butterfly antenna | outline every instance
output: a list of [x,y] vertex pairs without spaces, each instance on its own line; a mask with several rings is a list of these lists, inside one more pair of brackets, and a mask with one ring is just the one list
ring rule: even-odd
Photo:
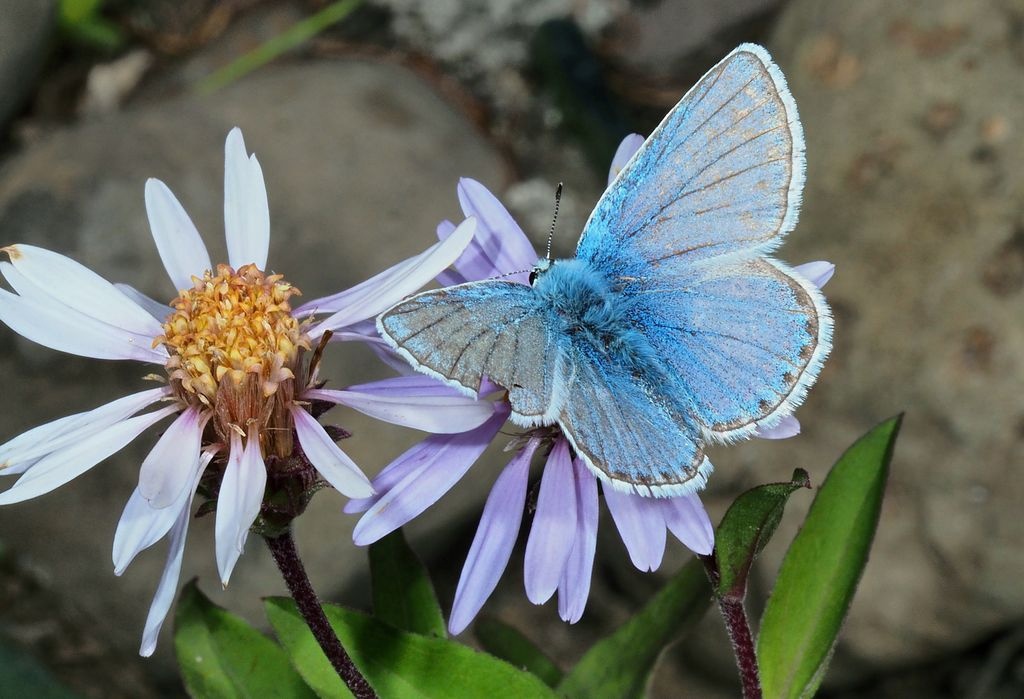
[[518,270],[501,274],[489,279],[499,279],[520,274],[532,271],[531,269],[521,269],[523,270]]
[[550,261],[551,259],[551,250],[553,235],[555,230],[563,188],[563,183],[559,182],[556,190],[555,197],[554,213],[547,243],[546,255],[546,259]]

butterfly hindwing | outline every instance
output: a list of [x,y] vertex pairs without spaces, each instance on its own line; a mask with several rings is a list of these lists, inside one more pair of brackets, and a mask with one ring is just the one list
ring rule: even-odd
[[714,265],[703,265],[692,271],[683,284],[674,279],[662,289],[654,284],[631,296],[637,317],[641,318],[648,340],[676,380],[673,392],[686,397],[689,410],[713,438],[726,439],[751,433],[758,424],[773,424],[775,416],[789,414],[801,401],[808,385],[814,380],[829,349],[832,323],[828,309],[818,289],[778,262],[761,257]]
[[769,251],[796,223],[804,172],[804,141],[796,109],[782,75],[763,48],[747,44],[736,49],[711,70],[692,88],[654,131],[602,197],[588,221],[576,253],[611,275],[635,276],[650,271],[671,274],[677,268],[738,251]]
[[474,394],[480,390],[481,380],[485,376],[508,389],[515,419],[522,424],[538,424],[552,420],[560,396],[563,336],[556,331],[550,311],[540,305],[531,287],[508,281],[494,280],[485,282],[475,282],[419,294],[385,312],[378,318],[378,328],[384,338],[421,371],[455,384]]
[[619,489],[649,495],[672,496],[703,488],[712,466],[698,443],[699,433],[685,416],[660,398],[657,389],[640,381],[618,363],[609,361],[605,352],[578,342],[569,352],[572,375],[558,421],[577,452],[600,477]]

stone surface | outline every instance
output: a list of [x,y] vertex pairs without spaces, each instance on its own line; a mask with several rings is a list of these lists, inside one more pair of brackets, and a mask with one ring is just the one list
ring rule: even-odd
[[[267,178],[272,226],[270,266],[300,287],[308,298],[343,289],[434,243],[436,221],[459,214],[454,185],[464,173],[500,184],[507,179],[502,159],[442,100],[410,72],[392,65],[340,60],[273,66],[211,97],[162,100],[49,135],[6,164],[0,172],[0,241],[38,244],[66,253],[109,279],[133,284],[158,299],[174,295],[148,231],[143,200],[144,179],[159,176],[173,189],[203,234],[213,259],[225,259],[222,216],[223,142],[231,126],[242,126],[249,150],[257,153]],[[147,433],[126,451],[49,495],[0,510],[4,542],[29,561],[62,595],[76,600],[115,645],[135,651],[164,558],[164,545],[143,554],[120,580],[112,577],[110,550],[117,519],[138,478],[138,466],[156,435]],[[0,365],[6,408],[0,415],[0,440],[29,427],[142,388],[146,366],[73,358],[34,345],[0,329]],[[252,538],[225,594],[217,590],[211,517],[195,521],[189,536],[182,580],[196,575],[217,601],[261,621],[260,596],[283,593],[283,585],[260,541]],[[327,595],[364,568],[365,554],[350,543],[354,517],[341,515],[342,497],[325,491],[297,525],[297,537],[316,586]],[[345,448],[371,475],[418,437],[414,432],[380,424],[340,410],[333,414],[356,434]],[[342,345],[332,352],[325,373],[336,385],[387,373],[365,352]],[[469,497],[448,504],[453,517],[477,501]],[[158,651],[166,669],[172,649],[166,634]]]
[[529,41],[538,26],[549,20],[572,17],[586,33],[594,35],[628,10],[623,0],[591,0],[581,3],[564,0],[474,0],[470,1],[448,0],[426,3],[409,0],[382,0],[381,4],[393,13],[392,29],[404,43],[450,64],[468,77],[494,76],[508,68],[522,69],[527,61]]
[[[611,26],[606,45],[622,68],[630,72],[633,79],[647,84],[673,82],[681,75],[689,77],[695,64],[694,55],[709,60],[711,65],[728,52],[740,41],[750,40],[751,30],[780,4],[778,0],[656,0],[642,5]],[[708,66],[698,65],[698,78]]]
[[56,24],[56,3],[49,0],[0,0],[0,129],[4,129],[22,107],[34,88],[34,79],[42,67],[48,53]]
[[[791,84],[807,135],[808,175],[800,224],[778,256],[794,263],[821,258],[837,263],[837,274],[825,291],[836,313],[835,350],[800,414],[805,434],[789,442],[751,444],[711,454],[717,468],[710,490],[713,496],[737,477],[742,484],[787,477],[795,465],[807,468],[814,482],[822,481],[831,462],[860,432],[898,411],[907,411],[873,553],[844,630],[839,654],[850,668],[904,664],[965,647],[1024,614],[1024,525],[1019,514],[1024,495],[1024,405],[1020,393],[1024,368],[1024,174],[1019,165],[1024,159],[1024,47],[1019,34],[1024,8],[1020,2],[839,3],[797,0],[787,5],[769,45]],[[772,573],[810,498],[794,497],[782,531],[766,553],[763,571]]]

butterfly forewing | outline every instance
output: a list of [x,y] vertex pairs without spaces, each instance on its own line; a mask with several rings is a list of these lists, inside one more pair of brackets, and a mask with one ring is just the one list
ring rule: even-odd
[[419,369],[478,393],[483,375],[508,389],[513,410],[524,424],[537,423],[554,412],[561,382],[561,334],[556,331],[550,310],[540,306],[530,286],[500,280],[491,280],[422,293],[382,314],[378,320],[378,327],[383,337]]
[[666,273],[718,256],[741,251],[768,251],[795,225],[803,182],[804,144],[796,109],[782,76],[762,47],[743,45],[714,67],[677,105],[646,141],[595,207],[578,246],[576,255],[621,276],[639,276],[649,271]]

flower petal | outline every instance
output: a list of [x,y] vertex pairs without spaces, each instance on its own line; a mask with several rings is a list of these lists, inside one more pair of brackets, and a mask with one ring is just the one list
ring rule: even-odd
[[41,460],[41,457],[32,459],[19,461],[18,463],[11,463],[5,466],[0,471],[0,476],[8,476],[19,475],[24,473]]
[[166,408],[122,421],[90,435],[41,459],[22,475],[10,489],[0,495],[0,506],[23,501],[46,493],[72,480],[122,448],[146,429],[165,417],[177,411],[177,407],[171,406]]
[[800,434],[801,428],[799,421],[792,415],[781,418],[774,426],[768,427],[758,426],[754,434],[755,437],[763,439],[786,439]]
[[519,533],[524,510],[530,465],[534,454],[542,440],[532,437],[507,465],[493,485],[483,510],[477,531],[461,573],[448,625],[451,635],[459,634],[470,624],[494,590],[507,565]]
[[376,494],[365,498],[355,498],[348,501],[342,509],[347,514],[353,514],[365,512],[369,509],[394,487],[411,474],[420,471],[438,449],[438,443],[446,443],[452,439],[453,435],[442,435],[428,438],[413,446],[386,466],[371,482]]
[[373,543],[419,515],[451,489],[485,450],[493,437],[504,423],[508,413],[501,411],[477,429],[447,437],[431,437],[421,443],[424,447],[417,457],[425,461],[419,468],[410,470],[406,477],[381,496],[363,516],[354,528],[353,541],[361,546]]
[[246,264],[252,263],[262,270],[266,269],[269,246],[270,227],[268,199],[262,170],[255,156],[248,156],[240,128],[235,127],[229,133],[225,143],[225,185],[224,208],[226,240],[230,265],[236,270]]
[[180,517],[181,510],[188,507],[191,502],[201,475],[214,456],[215,452],[206,450],[197,462],[195,471],[190,477],[189,482],[190,486],[183,491],[176,501],[166,508],[156,509],[150,505],[136,488],[126,505],[118,524],[114,539],[112,555],[116,575],[121,575],[139,552],[151,546],[164,536]]
[[826,261],[815,261],[796,266],[794,270],[819,288],[823,288],[827,282],[831,279],[835,271],[835,265]]
[[635,567],[642,571],[654,571],[659,568],[664,555],[666,540],[666,528],[662,508],[657,499],[644,497],[636,494],[622,492],[610,487],[604,487],[603,492],[607,506],[622,540]]
[[417,373],[349,386],[344,390],[369,395],[391,397],[440,397],[461,396],[469,402],[475,402],[475,399],[467,398],[464,394],[429,376]]
[[620,143],[613,157],[608,176],[609,187],[632,157],[643,144],[645,139],[639,134],[633,133],[625,137]]
[[115,327],[74,311],[52,299],[18,296],[0,288],[0,320],[16,332],[30,340],[59,351],[82,356],[100,359],[128,359],[163,365],[168,358],[164,347],[151,348],[153,336],[143,336]]
[[192,495],[181,508],[171,530],[168,556],[146,620],[139,654],[144,657],[150,657],[156,648],[158,635],[176,594],[183,556],[188,525],[191,515]]
[[[402,261],[364,281],[350,288],[329,296],[315,299],[307,302],[296,308],[293,314],[297,317],[305,317],[310,315],[334,313],[346,308],[353,303],[364,302],[372,298],[378,289],[397,282],[403,278],[420,263],[423,257],[436,249],[439,244],[435,244],[423,253]],[[348,328],[360,325],[362,321],[356,321],[344,327]]]
[[576,474],[577,520],[574,542],[558,587],[558,605],[560,618],[569,623],[576,623],[581,618],[589,596],[597,536],[598,518],[598,494],[596,478],[586,465],[577,459],[573,462]]
[[559,439],[555,444],[547,460],[541,482],[536,511],[525,551],[524,580],[528,599],[535,604],[543,604],[554,594],[564,573],[574,540],[577,520],[577,504],[574,467],[570,458],[568,444],[565,439]]
[[151,338],[158,336],[162,331],[161,325],[147,312],[119,291],[109,282],[77,262],[63,255],[31,245],[19,244],[5,248],[15,269],[45,295],[86,316],[133,333]]
[[190,474],[194,473],[200,456],[201,437],[210,414],[190,406],[173,422],[159,439],[141,465],[138,489],[152,508],[160,509],[170,506],[188,486]]
[[[468,279],[475,280],[507,275],[506,279],[527,283],[529,272],[537,262],[538,256],[532,245],[516,221],[496,197],[481,182],[468,178],[461,178],[457,188],[458,197],[465,216],[477,218],[478,224],[477,234],[473,243],[455,263],[456,269]],[[514,275],[509,273],[521,272]]]
[[[447,268],[436,275],[435,280],[442,286],[452,286],[470,281],[457,270]],[[456,227],[451,221],[445,220],[437,225],[437,235],[439,240],[443,241],[449,237],[454,231]],[[470,244],[470,246],[476,245],[475,239]],[[465,251],[462,256],[465,256]]]
[[[476,221],[470,218],[463,222],[449,238],[436,244],[417,257],[395,266],[349,290],[302,306],[297,312],[318,312],[336,310],[332,315],[309,329],[308,334],[314,342],[327,330],[336,330],[378,315],[420,288],[434,278],[439,272],[452,264],[470,242],[476,229]],[[394,271],[401,266],[400,272]]]
[[313,389],[305,392],[304,397],[313,400],[322,400],[347,406],[379,420],[437,434],[455,433],[473,429],[487,420],[493,413],[493,403],[463,395],[433,379],[428,378],[436,386],[424,390],[419,380],[412,382],[413,388],[403,395],[401,384],[405,376],[387,380],[395,387],[351,386],[347,390]]
[[244,545],[250,528],[259,514],[265,491],[267,477],[266,468],[260,451],[258,434],[254,429],[247,438],[243,449],[240,436],[233,433],[227,464],[218,497],[215,526],[216,552],[217,563],[222,585],[226,587],[233,569],[244,549]]
[[163,323],[172,312],[173,310],[169,305],[159,302],[144,294],[132,286],[124,283],[115,283],[114,286],[122,293],[145,310],[157,320]]
[[712,552],[714,545],[714,529],[698,494],[689,494],[682,496],[657,500],[661,505],[666,525],[671,532],[685,545],[695,553],[701,555],[707,555]]
[[336,490],[350,498],[361,498],[371,496],[374,491],[368,479],[350,457],[342,451],[321,426],[309,413],[297,406],[292,406],[291,411],[296,431],[302,449],[309,461],[317,470]]
[[[416,444],[394,460],[378,473],[372,481],[376,494],[371,497],[351,500],[344,506],[344,512],[351,514],[367,511],[383,497],[408,478],[445,455],[445,458],[470,458],[474,450],[461,448],[465,444],[488,444],[500,429],[504,421],[494,419],[471,431],[463,434],[432,436]],[[508,417],[508,408],[498,405],[496,412],[501,411],[504,419]],[[454,453],[449,449],[450,445],[455,449]],[[444,493],[439,493],[433,502]]]
[[204,272],[213,269],[208,252],[197,229],[184,209],[167,185],[155,178],[150,178],[145,184],[145,202],[151,230],[160,257],[176,291],[193,288],[192,276],[202,277]]
[[67,416],[29,430],[0,446],[0,476],[12,473],[9,469],[28,461],[42,457],[119,422],[167,396],[170,388],[162,387],[129,395],[89,411]]

